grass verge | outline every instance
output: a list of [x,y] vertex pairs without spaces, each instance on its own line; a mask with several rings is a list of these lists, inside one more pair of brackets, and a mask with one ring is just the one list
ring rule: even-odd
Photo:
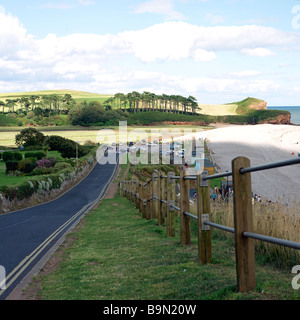
[[[114,199],[104,199],[97,209],[91,211],[84,219],[81,228],[74,231],[67,237],[73,239],[71,246],[63,247],[54,255],[60,255],[62,260],[55,271],[43,276],[38,274],[27,290],[35,292],[35,299],[49,300],[207,300],[280,299],[299,300],[300,292],[292,288],[291,283],[293,276],[289,270],[281,270],[265,265],[257,264],[256,269],[257,285],[256,289],[248,293],[238,293],[236,289],[235,256],[233,242],[217,232],[213,232],[213,259],[212,264],[203,266],[198,263],[197,246],[197,240],[194,233],[192,245],[188,246],[181,246],[178,228],[175,238],[167,238],[165,227],[158,226],[156,221],[142,219],[138,211],[126,198],[122,198],[117,195]],[[179,228],[179,220],[176,227]],[[196,229],[194,224],[192,229]]]

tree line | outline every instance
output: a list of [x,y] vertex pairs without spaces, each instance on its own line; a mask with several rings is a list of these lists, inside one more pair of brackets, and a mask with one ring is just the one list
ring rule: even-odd
[[10,114],[11,113],[21,110],[27,113],[30,111],[34,111],[35,109],[39,108],[42,115],[46,112],[50,112],[55,111],[53,112],[59,113],[63,110],[68,110],[75,104],[75,100],[73,99],[71,94],[60,95],[56,94],[50,94],[48,95],[43,95],[41,96],[37,95],[23,96],[20,98],[6,99],[5,102],[0,99],[0,109],[2,106],[2,112],[5,113],[5,108],[8,108]]
[[168,94],[157,95],[157,94],[145,91],[142,93],[135,91],[126,94],[122,93],[118,93],[108,99],[104,101],[103,105],[106,110],[111,110],[117,108],[124,110],[135,112],[160,110],[158,111],[188,114],[196,114],[197,110],[201,110],[197,102],[196,98],[192,96],[186,97],[179,95],[166,95]]

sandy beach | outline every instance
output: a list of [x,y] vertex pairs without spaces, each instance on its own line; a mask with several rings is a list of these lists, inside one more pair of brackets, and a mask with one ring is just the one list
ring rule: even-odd
[[[205,137],[207,140],[216,164],[220,167],[219,172],[231,171],[231,160],[238,156],[243,156],[249,158],[252,165],[258,165],[298,157],[298,152],[300,152],[300,126],[262,124],[264,125],[256,125],[234,126],[223,127],[196,134],[197,137]],[[252,192],[257,194],[266,200],[277,201],[289,203],[295,200],[300,201],[300,164],[284,167],[251,173],[252,183]]]

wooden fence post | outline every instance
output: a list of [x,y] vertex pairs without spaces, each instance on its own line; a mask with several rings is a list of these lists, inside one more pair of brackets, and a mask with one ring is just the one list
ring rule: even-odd
[[123,197],[123,181],[121,181],[120,184],[120,196]]
[[185,170],[181,170],[180,173],[180,210],[181,208],[180,215],[180,232],[181,244],[184,245],[188,245],[191,243],[190,236],[190,217],[184,214],[184,212],[190,212],[190,206],[189,199],[190,201],[189,186],[189,180],[185,180],[184,178],[186,174]]
[[135,205],[138,210],[139,207],[139,180],[136,180],[135,183]]
[[143,211],[143,183],[141,180],[139,183],[139,212],[142,213]]
[[152,217],[153,219],[157,219],[158,217],[158,202],[159,204],[158,197],[158,193],[159,187],[158,185],[159,181],[157,172],[154,172],[152,175]]
[[129,185],[130,183],[130,201],[132,201],[133,203],[134,199],[133,186],[134,186],[133,184],[133,180],[130,180]]
[[146,218],[146,209],[147,199],[146,201],[147,197],[147,193],[146,186],[147,188],[147,183],[143,182],[142,201],[142,218]]
[[239,169],[251,166],[250,165],[250,160],[244,157],[238,157],[232,160],[232,167],[234,191],[233,195],[234,207],[234,218],[235,236],[236,258],[237,280],[237,284],[239,292],[246,292],[254,289],[256,285],[255,272],[255,263],[254,240],[243,236],[243,232],[253,232],[252,202],[251,195],[251,173],[241,174]]
[[208,171],[204,169],[202,174],[197,176],[197,202],[198,224],[198,247],[199,257],[200,263],[204,264],[211,263],[211,249],[212,245],[211,240],[211,234],[210,227],[203,224],[204,221],[208,219],[209,221],[210,207],[210,202],[209,185],[208,180],[202,180],[203,176],[208,175]]
[[167,236],[170,237],[174,237],[175,235],[175,211],[173,207],[171,206],[175,204],[175,180],[171,177],[175,176],[174,172],[169,172],[167,176]]
[[151,219],[151,200],[150,202],[151,196],[151,182],[147,182],[146,189],[146,219],[149,220]]
[[126,197],[129,201],[129,181],[126,181]]
[[[163,225],[165,224],[165,220],[166,204],[162,202],[160,202],[159,222],[159,225]],[[165,193],[166,178],[160,178],[160,190],[161,200],[166,200],[166,191]],[[160,177],[162,174],[162,172],[160,172]]]

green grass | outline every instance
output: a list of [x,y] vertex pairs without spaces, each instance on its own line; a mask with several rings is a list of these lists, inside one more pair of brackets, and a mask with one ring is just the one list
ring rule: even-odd
[[16,176],[6,175],[5,170],[6,172],[6,167],[4,162],[2,161],[0,161],[0,186],[16,185],[32,178],[33,177],[21,176]]
[[256,289],[248,293],[237,293],[236,288],[236,274],[233,241],[226,239],[217,233],[213,233],[213,262],[206,266],[198,264],[197,241],[194,233],[193,242],[190,246],[181,246],[179,236],[179,221],[177,221],[177,234],[175,238],[167,238],[165,227],[158,226],[155,220],[147,221],[143,219],[131,202],[118,196],[114,199],[105,199],[97,209],[90,212],[84,219],[83,227],[69,235],[74,241],[72,247],[61,248],[63,260],[56,271],[43,277],[37,276],[34,282],[29,286],[31,290],[36,284],[41,289],[38,294],[38,298],[48,300],[186,300],[209,300],[270,299],[299,299],[299,292],[291,287],[292,276],[289,270],[281,271],[268,266],[257,265],[256,269],[257,283]]

